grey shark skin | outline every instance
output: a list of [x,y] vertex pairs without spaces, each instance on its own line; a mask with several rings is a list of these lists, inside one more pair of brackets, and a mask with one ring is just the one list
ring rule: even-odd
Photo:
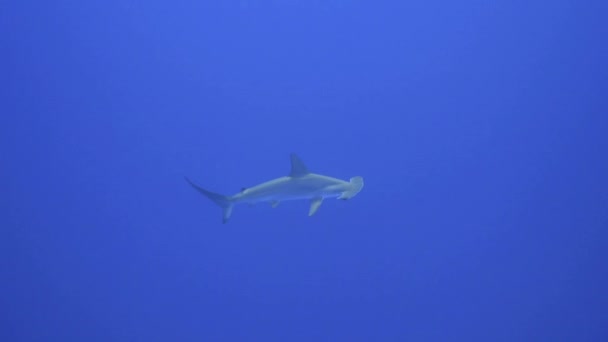
[[360,192],[364,185],[363,178],[358,176],[352,177],[348,182],[332,177],[310,173],[305,165],[296,154],[291,153],[291,171],[289,175],[271,180],[249,188],[245,188],[240,192],[232,196],[226,196],[209,191],[197,185],[186,177],[186,181],[198,191],[223,209],[223,223],[227,223],[231,216],[233,208],[236,204],[252,204],[266,202],[275,207],[282,201],[307,199],[311,202],[309,216],[313,216],[319,208],[325,198],[336,198],[344,200],[350,199]]

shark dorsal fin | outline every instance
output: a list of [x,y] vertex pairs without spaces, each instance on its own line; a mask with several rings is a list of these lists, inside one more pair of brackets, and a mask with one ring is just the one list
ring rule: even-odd
[[306,175],[310,173],[309,172],[306,166],[301,160],[295,153],[291,153],[290,157],[291,159],[291,170],[289,176],[292,177],[301,177]]

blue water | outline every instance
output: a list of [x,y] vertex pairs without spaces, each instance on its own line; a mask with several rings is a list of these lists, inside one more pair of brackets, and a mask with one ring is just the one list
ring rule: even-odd
[[[205,1],[114,0],[104,1],[25,1],[4,2],[0,14],[2,47],[0,107],[0,341],[608,341],[608,51],[605,1],[347,1],[343,0]],[[345,179],[364,176],[364,190],[350,201],[326,200],[314,217],[308,217],[308,201],[236,207],[229,224],[221,224],[221,210],[187,185],[184,175],[223,195],[288,173],[290,152],[297,152],[311,171]]]

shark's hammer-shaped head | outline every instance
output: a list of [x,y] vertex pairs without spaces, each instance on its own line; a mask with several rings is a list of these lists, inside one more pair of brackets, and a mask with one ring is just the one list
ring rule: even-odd
[[355,196],[360,192],[364,185],[363,178],[359,176],[354,177],[350,178],[350,188],[346,191],[345,191],[337,198],[343,200],[347,200],[352,198]]

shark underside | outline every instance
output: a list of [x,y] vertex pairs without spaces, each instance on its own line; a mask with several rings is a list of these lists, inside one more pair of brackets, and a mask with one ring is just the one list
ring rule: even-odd
[[364,184],[362,177],[356,176],[347,181],[327,176],[310,173],[305,165],[297,155],[292,152],[291,156],[291,171],[288,176],[278,178],[247,188],[232,196],[226,196],[209,191],[197,185],[186,177],[186,181],[198,191],[223,209],[223,223],[227,223],[231,216],[233,208],[236,204],[252,204],[266,202],[275,207],[282,201],[293,200],[310,200],[309,216],[314,215],[325,198],[336,198],[346,200],[351,198],[361,191]]

